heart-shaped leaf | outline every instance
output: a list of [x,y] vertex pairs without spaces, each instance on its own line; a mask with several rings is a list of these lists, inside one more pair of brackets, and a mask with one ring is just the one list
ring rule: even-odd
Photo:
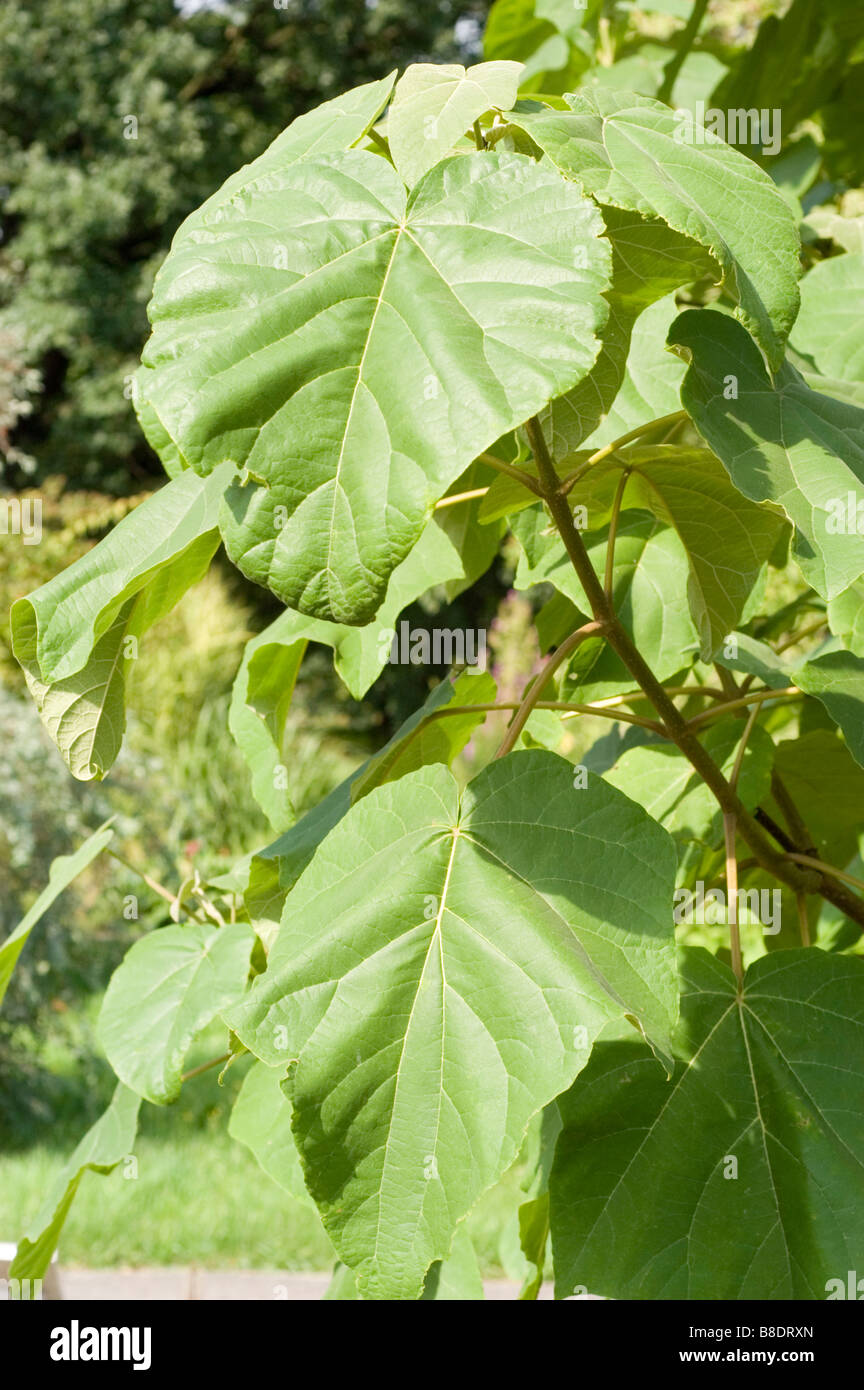
[[310,615],[355,624],[371,620],[383,600],[389,575],[415,543],[435,501],[480,453],[586,374],[597,355],[596,333],[605,318],[609,252],[598,211],[574,187],[526,157],[490,153],[451,157],[424,178],[409,198],[395,170],[383,158],[361,151],[295,162],[236,194],[216,224],[179,236],[157,279],[150,311],[154,332],[144,354],[143,393],[185,462],[202,474],[229,459],[246,474],[228,491],[220,522],[228,553],[249,577],[272,588],[288,605]]
[[675,856],[665,831],[620,793],[596,778],[576,788],[571,764],[549,752],[531,751],[492,763],[460,797],[453,776],[443,767],[425,768],[364,797],[332,832],[291,894],[264,974],[225,1018],[250,1049],[274,1068],[299,1057],[293,1076],[294,1128],[312,1193],[341,1257],[358,1272],[361,1290],[372,1297],[417,1298],[429,1263],[447,1255],[454,1225],[515,1157],[530,1117],[555,1097],[584,1064],[595,1036],[610,1018],[632,1016],[661,1047],[676,1009],[670,908]]

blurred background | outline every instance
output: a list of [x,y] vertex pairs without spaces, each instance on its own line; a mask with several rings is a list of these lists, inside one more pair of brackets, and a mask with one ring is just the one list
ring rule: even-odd
[[[133,938],[166,919],[166,904],[139,880],[142,872],[174,889],[197,868],[205,875],[273,838],[250,791],[249,772],[227,729],[229,693],[245,642],[276,616],[276,602],[220,562],[160,626],[135,667],[125,748],[105,783],[76,784],[43,731],[9,645],[9,605],[71,563],[159,484],[163,473],[136,424],[129,382],[147,333],[146,307],[154,275],[180,222],[234,170],[260,153],[294,117],[344,90],[415,61],[521,60],[529,89],[557,94],[587,83],[609,83],[692,108],[697,104],[783,108],[784,145],[768,165],[800,217],[805,246],[863,246],[864,69],[858,0],[645,0],[645,4],[585,0],[235,0],[5,0],[0,10],[0,493],[42,499],[42,543],[0,534],[0,940],[15,927],[47,879],[49,864],[112,814],[127,866],[103,856],[53,905],[21,959],[0,1018],[0,1241],[16,1239],[58,1164],[109,1100],[113,1079],[95,1041],[94,1024],[107,980]],[[203,1077],[172,1107],[143,1114],[137,1182],[84,1183],[63,1236],[63,1262],[92,1265],[194,1263],[304,1269],[330,1264],[330,1245],[313,1214],[288,1200],[226,1134],[226,1114],[243,1074],[237,1067],[220,1090],[214,1072]],[[304,662],[283,753],[295,812],[302,814],[384,742],[445,672],[406,666],[387,667],[362,705],[356,707],[333,673],[331,652],[313,647]],[[511,698],[538,656],[528,640],[535,599],[511,593],[507,547],[492,571],[453,604],[435,590],[405,614],[413,626],[488,627],[501,698]],[[520,1273],[517,1232],[503,1216],[513,1175],[471,1217],[485,1271]],[[198,1043],[190,1067],[223,1049],[219,1030]],[[674,65],[681,37],[697,18],[700,25],[685,62]],[[783,73],[774,64],[776,24],[786,24]],[[123,898],[134,891],[141,904],[137,921],[123,919]]]

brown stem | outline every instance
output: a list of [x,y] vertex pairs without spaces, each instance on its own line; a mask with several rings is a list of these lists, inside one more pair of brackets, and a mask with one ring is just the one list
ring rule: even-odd
[[806,825],[779,774],[774,770],[771,777],[771,788],[773,797],[785,820],[792,838],[796,843],[789,846],[803,853],[816,852],[812,837]]
[[813,635],[817,632],[826,627],[827,623],[825,616],[823,616],[818,621],[811,624],[800,631],[791,635],[776,646],[775,650],[777,655],[781,655],[790,648],[796,645],[807,637]]
[[766,828],[781,847],[788,852],[796,849],[795,843],[789,836],[761,806],[755,812],[756,820]]

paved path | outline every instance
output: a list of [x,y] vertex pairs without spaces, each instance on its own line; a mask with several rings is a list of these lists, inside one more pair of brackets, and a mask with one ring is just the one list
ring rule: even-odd
[[[191,1300],[253,1301],[263,1300],[312,1301],[321,1299],[330,1281],[329,1273],[287,1273],[280,1271],[243,1270],[207,1270],[194,1267],[165,1267],[91,1270],[61,1267],[59,1273],[61,1297],[70,1300],[94,1300],[182,1301]],[[492,1302],[518,1299],[519,1284],[510,1281],[497,1280],[484,1283],[485,1298]],[[552,1300],[552,1285],[544,1285],[540,1295],[543,1300]]]

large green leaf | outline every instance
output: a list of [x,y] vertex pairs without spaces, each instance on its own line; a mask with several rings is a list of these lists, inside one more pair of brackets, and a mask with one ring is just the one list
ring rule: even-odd
[[685,953],[681,1024],[675,1042],[679,1060],[671,1083],[646,1048],[638,1043],[602,1043],[561,1105],[564,1125],[550,1182],[552,1234],[557,1296],[567,1296],[578,1284],[597,1294],[626,1299],[824,1299],[828,1280],[861,1268],[864,1257],[864,1210],[861,1203],[864,1142],[864,962],[814,951],[782,951],[757,960],[748,970],[741,996],[729,969],[702,949]]
[[861,307],[864,300],[864,254],[848,254],[827,259],[816,265],[803,280],[801,288],[801,309],[790,339],[791,346],[823,376],[853,383],[864,383],[864,315]]
[[206,571],[219,542],[217,523],[219,502],[233,470],[221,467],[205,480],[190,473],[176,478],[126,516],[99,545],[11,608],[12,649],[22,667],[42,719],[72,773],[81,780],[100,779],[117,758],[125,726],[125,686],[129,663],[137,658],[137,639],[164,616]]
[[283,1077],[279,1072],[256,1061],[246,1075],[234,1105],[229,1124],[229,1134],[250,1149],[264,1172],[292,1197],[308,1205],[312,1204],[304,1182],[300,1159],[291,1131],[291,1106],[282,1089]]
[[175,1100],[180,1091],[183,1062],[192,1039],[244,988],[254,936],[248,925],[237,923],[225,927],[189,922],[157,929],[134,944],[112,977],[102,1005],[98,1026],[100,1039],[116,1075],[130,1088],[153,1103],[162,1104]]
[[661,1047],[676,1009],[670,904],[675,859],[668,835],[629,800],[596,778],[577,790],[571,765],[550,752],[516,753],[485,768],[461,798],[452,775],[442,767],[425,768],[368,795],[332,832],[289,897],[267,970],[225,1018],[251,1050],[273,1067],[299,1057],[293,1076],[294,1126],[310,1188],[341,1257],[359,1273],[361,1290],[374,1297],[416,1298],[429,1263],[446,1255],[455,1223],[516,1156],[530,1116],[554,1098],[585,1063],[592,1041],[609,1017],[632,1016]]
[[782,364],[784,345],[798,310],[799,241],[795,218],[773,181],[758,166],[712,134],[697,128],[691,141],[680,115],[651,98],[600,88],[566,97],[572,111],[526,111],[510,115],[567,177],[573,179],[599,202],[663,220],[673,230],[692,239],[709,252],[720,269],[726,290],[738,304],[737,314],[762,347],[772,369]]
[[116,1088],[110,1106],[83,1138],[54,1180],[42,1205],[19,1242],[17,1253],[9,1269],[10,1278],[36,1280],[41,1279],[49,1265],[67,1216],[83,1176],[88,1169],[106,1175],[131,1153],[136,1137],[140,1097],[121,1084]]
[[415,547],[391,575],[384,603],[371,625],[361,628],[327,622],[288,610],[248,643],[233,687],[228,725],[251,770],[253,794],[277,832],[286,829],[294,820],[282,758],[282,745],[289,716],[294,684],[309,640],[333,647],[336,670],[355,699],[362,699],[389,659],[394,628],[399,614],[407,605],[436,584],[456,581],[464,576],[463,563],[446,532],[434,519],[425,529]]
[[482,1301],[484,1297],[482,1277],[476,1251],[465,1226],[460,1224],[456,1229],[448,1256],[443,1260],[434,1262],[428,1270],[420,1301]]
[[609,256],[597,208],[554,173],[519,155],[473,154],[447,159],[423,179],[409,199],[394,168],[370,152],[302,159],[236,195],[219,223],[178,238],[157,279],[150,311],[154,332],[144,352],[144,393],[187,463],[202,474],[229,458],[243,474],[227,493],[220,524],[229,554],[250,578],[270,586],[288,605],[313,616],[359,624],[370,620],[382,602],[390,573],[415,543],[435,501],[481,451],[585,375],[596,356]]
[[[673,323],[668,341],[690,364],[681,389],[681,399],[700,431],[726,467],[736,487],[749,499],[779,503],[796,527],[795,554],[806,580],[824,597],[833,598],[864,572],[864,537],[854,527],[857,506],[864,504],[864,411],[811,390],[791,364],[785,364],[772,383],[755,344],[743,328],[726,315],[708,311],[689,310]],[[852,527],[843,524],[851,500]]]
[[506,110],[515,104],[523,64],[511,60],[482,63],[469,68],[454,64],[412,64],[397,83],[387,120],[386,132],[393,162],[408,186],[412,187],[445,155],[487,110]]
[[[484,1297],[483,1284],[476,1252],[464,1225],[460,1224],[455,1231],[450,1253],[445,1260],[434,1262],[428,1269],[420,1301],[481,1301]],[[327,1300],[356,1301],[361,1300],[355,1273],[340,1262],[337,1266],[330,1286],[324,1296]]]
[[98,856],[111,840],[114,832],[107,824],[96,831],[72,854],[58,856],[51,863],[48,883],[16,928],[0,944],[0,1006],[3,999],[16,964],[33,928],[58,897],[81,872]]
[[[566,0],[496,0],[489,13],[484,34],[483,52],[488,59],[515,59],[526,65],[521,86],[525,90],[559,93],[575,83],[591,62],[592,50],[591,43],[580,35],[579,30],[589,8],[578,10]],[[592,10],[597,9],[597,0],[590,0]],[[564,10],[569,11],[564,22]]]

